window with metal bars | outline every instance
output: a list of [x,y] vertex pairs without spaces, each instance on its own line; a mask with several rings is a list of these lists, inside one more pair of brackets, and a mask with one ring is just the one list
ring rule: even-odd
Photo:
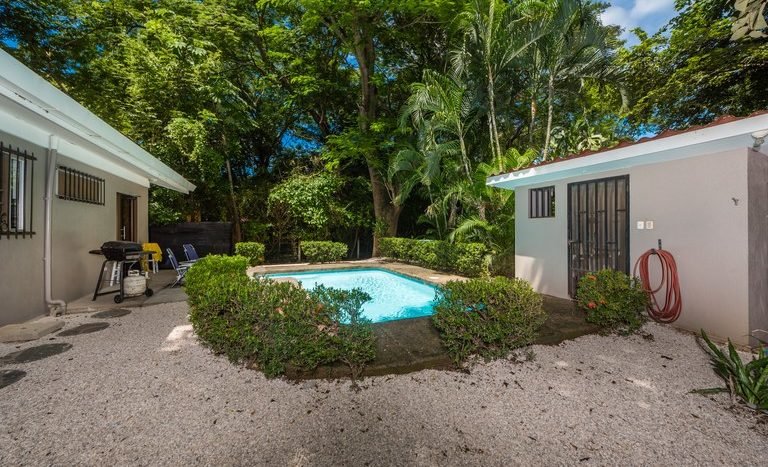
[[73,169],[58,165],[56,177],[56,194],[61,199],[99,205],[105,205],[105,183],[104,179]]
[[555,186],[550,186],[546,187],[529,189],[529,218],[546,218],[555,217]]
[[19,148],[14,148],[0,142],[0,237],[26,237],[34,234],[32,222],[33,216],[33,195],[34,163],[36,159],[33,154]]

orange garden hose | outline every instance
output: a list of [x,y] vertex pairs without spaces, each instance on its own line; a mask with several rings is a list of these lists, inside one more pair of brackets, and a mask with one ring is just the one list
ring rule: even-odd
[[[649,316],[657,322],[670,323],[678,319],[682,308],[682,302],[677,267],[674,257],[667,251],[660,248],[649,250],[640,256],[635,264],[634,275],[640,278],[643,287],[648,295],[649,303],[647,308]],[[657,288],[651,287],[649,270],[650,260],[653,255],[657,257],[660,263],[662,278]],[[664,306],[660,306],[657,295],[664,288]]]

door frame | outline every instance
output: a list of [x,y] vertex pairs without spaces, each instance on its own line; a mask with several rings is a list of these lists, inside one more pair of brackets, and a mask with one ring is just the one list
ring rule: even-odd
[[[575,272],[587,272],[592,269],[609,267],[629,274],[630,260],[630,174],[621,175],[573,182],[567,185],[567,268],[568,291],[571,298],[575,297],[578,279],[573,276]],[[589,223],[589,208],[599,205],[597,183],[614,182],[613,221],[615,252],[617,258],[623,253],[625,257],[619,262],[616,258],[611,265],[604,256],[602,264],[597,265],[599,256],[587,254],[587,267],[574,267],[576,261],[573,250],[576,243],[589,243],[589,238],[576,240],[573,235],[579,232],[580,226],[573,226],[573,214],[574,204],[572,200],[572,186],[586,186],[588,190],[589,184],[595,184],[594,202],[590,203],[587,199],[586,216]],[[608,190],[604,188],[603,211],[603,220],[601,224],[598,214],[600,210],[596,209],[594,222],[603,233],[601,244],[607,255],[608,233],[608,215],[607,211],[608,197]],[[623,241],[623,250],[618,242],[619,235],[618,230],[619,222],[618,217],[619,195],[618,180],[624,180],[625,189],[624,196],[625,229]],[[594,268],[590,264],[593,257],[595,258]],[[587,192],[587,196],[592,197],[591,193]],[[595,245],[596,251],[600,245]],[[580,206],[580,197],[578,210]]]
[[[138,200],[138,196],[116,192],[116,237],[118,240],[133,241],[133,242],[137,241],[137,236]],[[128,201],[129,206],[130,226],[130,231],[127,231],[124,238],[122,234],[123,200]]]

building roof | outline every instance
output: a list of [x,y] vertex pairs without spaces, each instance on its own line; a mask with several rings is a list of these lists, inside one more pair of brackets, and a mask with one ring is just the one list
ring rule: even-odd
[[193,184],[74,100],[18,61],[5,51],[0,50],[0,127],[2,131],[45,148],[54,147],[62,155],[146,187],[152,184],[187,193],[196,189]]
[[495,175],[487,179],[487,185],[510,189],[516,187],[605,171],[720,152],[732,149],[752,147],[754,143],[752,133],[768,129],[768,110],[763,110],[745,117],[723,116],[706,125],[695,126],[682,130],[667,130],[655,136],[644,138],[634,142],[624,141],[615,146],[594,151],[585,151],[581,153],[528,166],[512,172]]

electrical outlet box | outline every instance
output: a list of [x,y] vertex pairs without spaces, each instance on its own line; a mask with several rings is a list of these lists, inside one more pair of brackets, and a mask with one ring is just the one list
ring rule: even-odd
[[645,222],[643,221],[637,221],[636,226],[637,229],[640,230],[644,230],[645,228]]
[[654,221],[645,221],[645,229],[648,230],[653,230],[654,228]]

